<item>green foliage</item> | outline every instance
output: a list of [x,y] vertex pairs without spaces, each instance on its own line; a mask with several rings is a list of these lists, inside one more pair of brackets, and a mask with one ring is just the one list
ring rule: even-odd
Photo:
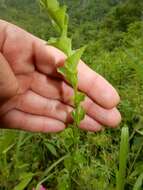
[[133,190],[141,190],[143,182],[143,173],[141,174],[140,175],[137,180],[133,188]]
[[68,170],[64,169],[63,172],[62,170],[58,178],[58,182],[57,189],[60,190],[69,190],[71,186],[70,178]]
[[52,20],[61,31],[63,34],[63,32],[67,32],[68,17],[66,13],[66,7],[64,6],[60,7],[58,1],[56,0],[50,1],[44,0],[40,0],[40,2],[41,6],[45,9],[51,18]]
[[[75,89],[77,89],[77,66],[81,56],[85,48],[80,48],[82,49],[77,50],[73,53],[72,54],[72,55],[67,58],[65,62],[65,66],[58,69],[58,72],[62,74],[72,86]],[[75,101],[78,102],[79,105],[80,101],[76,101],[76,99],[81,100],[83,100],[79,97],[78,96],[78,95],[80,96],[79,92],[77,96],[77,94],[76,93]]]
[[20,179],[21,182],[16,186],[15,187],[13,190],[24,190],[32,179],[33,175],[33,173],[22,173]]
[[134,22],[142,19],[142,10],[143,4],[142,0],[137,0],[139,1],[133,0],[128,0],[124,2],[126,3],[122,3],[118,5],[111,11],[109,15],[106,19],[105,25],[106,24],[110,29],[114,29],[111,27],[116,27],[114,28],[122,31],[126,31],[128,28],[129,24],[133,23]]

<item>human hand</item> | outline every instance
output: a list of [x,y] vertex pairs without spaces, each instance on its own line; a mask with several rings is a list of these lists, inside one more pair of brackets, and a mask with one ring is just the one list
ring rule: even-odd
[[[57,72],[57,68],[63,65],[66,57],[61,51],[51,46],[46,46],[44,41],[11,24],[1,20],[0,23],[0,95],[0,123],[5,128],[13,128],[36,132],[57,132],[65,129],[68,123],[72,121],[71,117],[71,113],[73,109],[71,98],[73,94],[73,90]],[[81,61],[78,66],[78,82],[79,90],[83,91],[87,95],[83,105],[86,111],[85,119],[80,123],[80,128],[91,131],[100,131],[103,125],[114,127],[118,125],[121,119],[120,112],[115,108],[119,101],[119,97],[115,89],[101,76],[92,70]]]

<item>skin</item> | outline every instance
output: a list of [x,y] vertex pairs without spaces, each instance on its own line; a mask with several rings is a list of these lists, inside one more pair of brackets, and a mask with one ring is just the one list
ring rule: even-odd
[[[63,77],[56,72],[57,67],[64,65],[66,57],[61,51],[51,46],[47,46],[44,41],[13,25],[2,20],[0,20],[0,122],[2,127],[7,128],[18,129],[35,132],[58,132],[64,130],[68,123],[72,122],[71,113],[74,108],[73,107],[71,96],[73,95],[73,90]],[[102,125],[109,127],[115,127],[121,122],[121,117],[119,112],[116,107],[120,99],[118,94],[114,88],[101,76],[89,68],[84,62],[80,61],[78,65],[78,82],[79,90],[83,91],[86,95],[86,100],[82,103],[86,111],[86,118],[81,122],[80,127],[82,129],[96,132],[103,129]]]

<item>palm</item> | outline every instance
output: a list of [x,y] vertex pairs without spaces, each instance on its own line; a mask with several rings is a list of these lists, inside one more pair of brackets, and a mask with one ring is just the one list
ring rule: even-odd
[[[32,131],[52,132],[56,132],[64,129],[67,123],[71,121],[72,102],[70,97],[72,96],[73,92],[72,88],[60,78],[56,72],[56,68],[64,63],[65,56],[62,52],[52,47],[45,45],[43,41],[10,24],[6,29],[4,34],[6,39],[2,45],[2,53],[10,65],[17,79],[19,85],[19,89],[16,95],[4,104],[0,109],[1,120],[4,126],[7,126],[13,128],[19,128]],[[101,124],[113,126],[117,124],[120,119],[120,115],[115,107],[119,99],[115,90],[100,76],[87,67],[82,61],[79,65],[79,88],[87,94],[86,100],[83,104],[87,112],[86,116],[80,127],[86,129],[93,131],[97,131],[101,129]],[[89,83],[93,84],[93,82],[96,83],[96,90],[90,90]],[[107,90],[107,95],[106,97],[102,91]]]

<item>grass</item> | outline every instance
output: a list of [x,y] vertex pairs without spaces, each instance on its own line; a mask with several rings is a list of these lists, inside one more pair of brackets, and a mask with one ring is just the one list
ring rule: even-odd
[[127,166],[127,162],[129,149],[129,132],[128,127],[124,127],[122,128],[121,137],[120,147],[119,158],[119,171],[117,173],[117,190],[124,190],[125,186]]

